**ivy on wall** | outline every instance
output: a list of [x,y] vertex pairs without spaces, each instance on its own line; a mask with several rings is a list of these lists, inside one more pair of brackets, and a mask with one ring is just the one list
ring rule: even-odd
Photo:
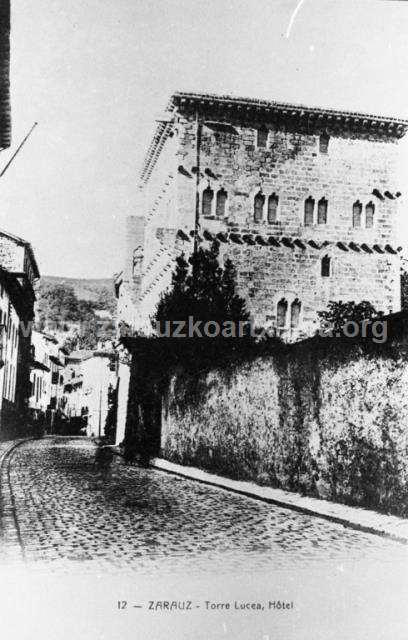
[[257,355],[251,360],[231,363],[229,367],[216,367],[193,377],[188,370],[180,370],[173,375],[163,394],[162,455],[175,462],[194,465],[239,479],[246,479],[314,496],[371,508],[408,517],[408,406],[408,368],[407,355],[391,346],[368,346],[352,341],[322,341],[315,343],[311,341],[264,356]]

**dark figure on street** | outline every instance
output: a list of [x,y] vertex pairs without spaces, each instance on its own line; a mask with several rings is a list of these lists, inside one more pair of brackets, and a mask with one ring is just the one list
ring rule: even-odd
[[106,481],[111,478],[112,473],[111,470],[111,465],[115,455],[125,458],[120,446],[119,449],[113,445],[108,444],[108,440],[104,437],[103,437],[95,441],[97,448],[95,455],[94,464],[100,473],[103,480]]
[[36,409],[32,411],[31,417],[31,421],[32,433],[33,437],[38,439],[43,437],[44,433],[45,420],[45,416],[43,412]]
[[111,470],[111,466],[113,459],[114,454],[110,446],[105,444],[103,440],[97,443],[97,450],[96,450],[94,463],[101,475],[102,480],[105,482],[111,478],[112,471]]

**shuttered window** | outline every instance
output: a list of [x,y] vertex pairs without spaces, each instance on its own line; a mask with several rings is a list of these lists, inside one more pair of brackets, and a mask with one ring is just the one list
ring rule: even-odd
[[269,196],[268,201],[268,221],[269,223],[273,223],[277,221],[277,211],[279,200],[278,196],[275,194],[273,194]]
[[255,195],[254,202],[254,220],[255,222],[259,222],[262,220],[263,216],[263,209],[265,200],[265,196],[260,192]]
[[318,224],[326,224],[327,222],[327,217],[328,203],[327,199],[323,198],[319,200],[318,205]]
[[208,187],[203,191],[202,198],[202,215],[205,216],[211,216],[212,214],[212,203],[214,194],[213,190],[209,187]]
[[326,255],[322,258],[321,265],[321,273],[322,277],[329,277],[330,275],[331,261],[330,257]]
[[320,135],[319,142],[319,149],[320,153],[328,153],[328,149],[329,141],[330,138],[328,134],[324,133]]
[[361,227],[361,220],[362,206],[360,202],[356,201],[353,205],[353,218],[352,223],[353,221],[353,227]]
[[286,327],[287,317],[287,313],[288,305],[287,301],[283,298],[278,302],[277,309],[277,324],[278,328],[282,328]]
[[257,130],[257,146],[265,148],[267,145],[268,134],[268,130],[267,128],[263,126]]
[[306,199],[305,203],[304,218],[304,222],[305,226],[309,226],[313,225],[314,217],[314,206],[315,202],[313,198],[311,197],[310,197]]
[[291,307],[291,328],[297,328],[299,325],[301,306],[301,302],[297,299],[296,299],[292,302]]
[[216,216],[219,217],[224,217],[226,212],[227,192],[222,188],[217,192],[216,203]]
[[375,208],[373,203],[369,202],[366,206],[365,211],[365,216],[366,228],[373,228],[374,224],[374,216]]

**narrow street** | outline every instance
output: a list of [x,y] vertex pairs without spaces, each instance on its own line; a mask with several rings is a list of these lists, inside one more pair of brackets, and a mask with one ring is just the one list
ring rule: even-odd
[[90,570],[153,572],[213,572],[216,565],[218,573],[248,573],[317,564],[323,560],[344,563],[366,560],[385,563],[406,562],[406,546],[376,536],[359,532],[310,516],[304,515],[158,471],[124,466],[121,461],[115,462],[111,479],[103,482],[93,464],[95,448],[90,440],[55,438],[30,442],[16,448],[3,464],[1,481],[3,502],[2,535],[2,559],[5,563],[20,564],[25,560],[28,564],[38,566],[86,567]]

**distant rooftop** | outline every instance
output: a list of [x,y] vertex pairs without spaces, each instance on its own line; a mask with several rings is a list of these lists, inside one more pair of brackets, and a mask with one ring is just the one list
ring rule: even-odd
[[94,356],[94,352],[95,351],[91,350],[81,349],[83,350],[78,350],[72,351],[69,355],[67,359],[69,361],[75,360],[76,361],[82,361],[90,358]]
[[97,317],[101,319],[110,319],[112,318],[112,314],[108,309],[104,309],[100,310],[96,309],[94,312]]
[[37,262],[34,255],[34,252],[30,243],[20,237],[10,233],[4,230],[0,229],[0,237],[4,237],[8,238],[14,242],[18,245],[23,246],[26,248],[30,256],[34,271],[34,278],[40,278],[40,274]]
[[58,344],[58,339],[54,336],[50,334],[43,331],[37,330],[33,330],[33,333],[36,333],[42,336],[47,340],[53,342],[54,344]]

